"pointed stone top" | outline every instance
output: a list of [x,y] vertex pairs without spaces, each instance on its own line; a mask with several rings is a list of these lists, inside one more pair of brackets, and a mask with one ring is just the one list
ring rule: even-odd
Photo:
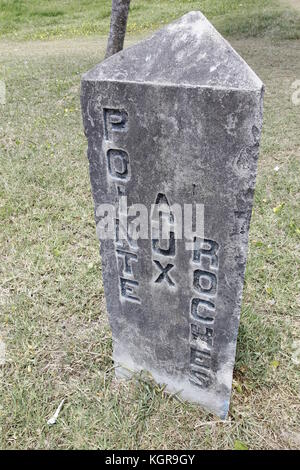
[[187,14],[178,20],[158,31],[148,39],[142,41],[105,60],[83,76],[83,80],[100,81],[141,82],[165,85],[176,85],[230,89],[253,90],[260,89],[263,85],[261,81],[248,65],[216,30],[200,11],[195,11]]

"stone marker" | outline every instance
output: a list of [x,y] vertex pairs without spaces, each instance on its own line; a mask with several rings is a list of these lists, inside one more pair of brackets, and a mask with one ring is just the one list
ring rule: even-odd
[[[169,241],[162,237],[161,228],[153,225],[150,237],[137,240],[127,232],[125,239],[119,236],[124,223],[120,221],[127,209],[120,205],[112,229],[116,239],[101,240],[102,269],[107,308],[114,341],[114,357],[117,375],[130,375],[134,371],[148,370],[158,383],[166,384],[166,390],[179,393],[182,398],[200,404],[225,419],[228,412],[247,252],[248,234],[253,200],[262,118],[263,84],[251,69],[221,36],[200,12],[191,12],[147,39],[109,58],[84,75],[82,81],[82,107],[85,132],[88,139],[88,153],[97,227],[103,222],[102,203],[116,206],[127,197],[127,205],[143,204],[151,214],[151,206],[157,203],[162,218],[169,221]],[[204,206],[204,235],[194,236],[192,249],[187,249],[186,239],[175,236],[173,204]]]

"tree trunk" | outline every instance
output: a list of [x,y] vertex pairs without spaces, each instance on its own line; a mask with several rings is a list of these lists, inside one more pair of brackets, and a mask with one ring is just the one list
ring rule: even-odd
[[107,58],[123,49],[124,40],[126,31],[127,20],[129,11],[130,0],[112,0],[112,9],[111,18],[110,31],[105,58]]

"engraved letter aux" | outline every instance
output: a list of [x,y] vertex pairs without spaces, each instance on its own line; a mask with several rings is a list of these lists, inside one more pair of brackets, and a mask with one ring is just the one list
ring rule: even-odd
[[[175,235],[174,231],[171,227],[174,222],[174,215],[171,210],[167,197],[160,192],[157,196],[155,203],[155,208],[152,215],[152,253],[153,257],[171,257],[175,256]],[[167,263],[153,258],[153,263],[159,271],[159,275],[156,274],[156,278],[154,282],[157,284],[165,283],[169,286],[174,287],[175,283],[170,275],[170,271],[174,267],[174,263]]]

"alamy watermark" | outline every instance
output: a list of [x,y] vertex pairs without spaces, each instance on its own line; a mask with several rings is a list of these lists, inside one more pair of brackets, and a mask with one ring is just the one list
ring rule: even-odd
[[97,235],[100,240],[112,240],[116,241],[129,240],[131,244],[135,244],[139,239],[144,240],[151,239],[154,244],[164,245],[165,249],[169,249],[174,240],[184,240],[186,250],[194,250],[195,239],[204,239],[204,204],[177,204],[169,205],[167,199],[162,193],[157,196],[156,204],[152,204],[150,210],[144,205],[139,203],[128,206],[127,196],[121,196],[117,204],[100,204],[96,209],[96,227]]
[[299,106],[300,104],[300,80],[298,79],[291,84],[291,88],[295,91],[292,92],[291,99],[292,103],[296,106]]

